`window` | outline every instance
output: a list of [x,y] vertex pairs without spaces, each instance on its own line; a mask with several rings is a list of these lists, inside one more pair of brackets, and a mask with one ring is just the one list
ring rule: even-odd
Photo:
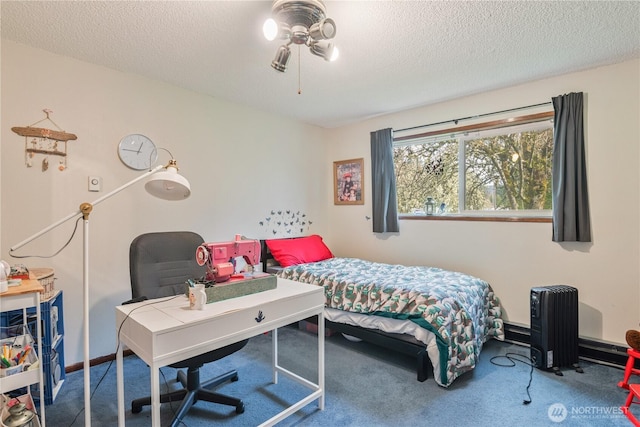
[[438,215],[452,215],[499,217],[549,217],[551,213],[551,175],[553,144],[553,113],[541,113],[536,121],[524,118],[501,121],[498,127],[495,122],[408,137],[396,138],[394,144],[394,163],[396,176],[398,211],[400,215],[424,215],[426,211],[425,203],[429,197],[435,202],[434,213]]

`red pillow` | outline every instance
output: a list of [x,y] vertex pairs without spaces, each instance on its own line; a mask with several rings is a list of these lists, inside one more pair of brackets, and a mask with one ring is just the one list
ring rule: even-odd
[[319,235],[312,235],[307,237],[284,239],[265,240],[267,245],[275,260],[283,267],[287,267],[293,265],[314,262],[323,260],[334,257]]

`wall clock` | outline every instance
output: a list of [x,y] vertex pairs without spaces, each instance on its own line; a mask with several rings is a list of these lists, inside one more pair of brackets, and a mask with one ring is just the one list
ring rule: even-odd
[[118,154],[121,161],[128,167],[137,170],[141,170],[150,169],[152,165],[156,162],[158,154],[156,147],[152,140],[145,136],[140,134],[131,134],[122,138],[118,146]]

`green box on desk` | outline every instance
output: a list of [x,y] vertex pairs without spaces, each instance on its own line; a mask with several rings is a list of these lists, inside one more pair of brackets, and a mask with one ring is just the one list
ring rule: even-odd
[[252,294],[277,288],[277,278],[275,275],[263,273],[254,273],[252,276],[240,279],[231,279],[225,282],[217,283],[213,286],[204,288],[207,295],[207,303],[211,303],[228,299]]

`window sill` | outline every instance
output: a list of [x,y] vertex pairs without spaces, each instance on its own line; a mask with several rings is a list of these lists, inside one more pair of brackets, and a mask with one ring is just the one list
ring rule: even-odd
[[399,215],[399,220],[425,220],[448,221],[468,221],[501,222],[516,222],[539,223],[552,223],[552,217],[529,217],[507,216],[475,216],[463,215],[449,214],[447,215]]

